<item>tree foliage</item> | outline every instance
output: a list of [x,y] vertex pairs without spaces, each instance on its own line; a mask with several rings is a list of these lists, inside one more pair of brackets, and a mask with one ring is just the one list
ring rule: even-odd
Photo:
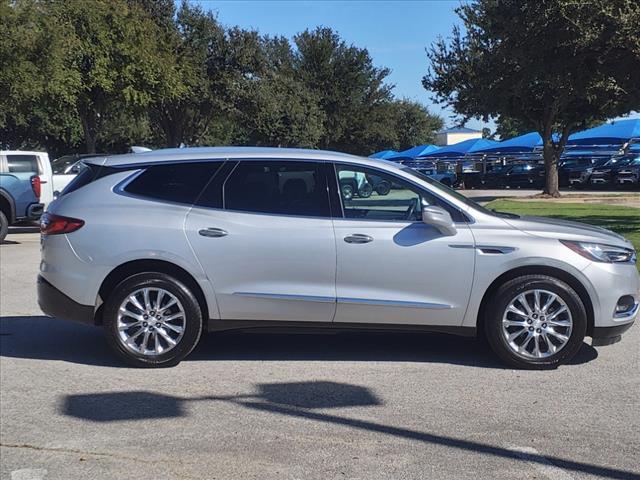
[[557,162],[571,133],[592,122],[618,116],[640,108],[640,42],[636,27],[640,22],[640,3],[634,0],[592,0],[585,2],[570,0],[478,0],[461,5],[456,11],[464,23],[465,33],[456,27],[450,40],[439,39],[427,52],[433,66],[423,80],[424,87],[434,92],[438,101],[450,105],[463,117],[500,118],[519,131],[523,127],[537,130],[542,136],[547,175],[545,193],[558,195]]
[[387,148],[401,149],[432,140],[434,131],[440,128],[443,122],[418,103],[396,99],[387,80],[389,69],[376,67],[367,50],[348,44],[328,27],[301,32],[292,39],[261,36],[259,32],[221,25],[214,14],[184,0],[180,5],[171,0],[0,0],[0,14],[3,33],[0,45],[0,89],[0,144],[17,148],[45,148],[53,155],[81,151],[123,151],[133,144],[144,144],[154,147],[188,145],[237,144],[324,148],[364,154]]

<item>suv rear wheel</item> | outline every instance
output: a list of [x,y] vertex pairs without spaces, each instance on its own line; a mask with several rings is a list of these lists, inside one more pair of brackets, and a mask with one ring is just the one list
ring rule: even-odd
[[105,304],[103,319],[108,342],[114,351],[130,365],[140,367],[164,367],[176,365],[192,351],[201,336],[202,328],[202,313],[198,302],[193,294],[183,283],[164,273],[149,272],[134,275],[121,282],[109,296]]
[[552,369],[570,360],[581,348],[587,327],[587,317],[585,308],[578,294],[566,283],[553,277],[542,275],[529,275],[516,278],[505,283],[497,290],[489,302],[484,324],[486,337],[493,350],[500,358],[513,367],[528,369]]

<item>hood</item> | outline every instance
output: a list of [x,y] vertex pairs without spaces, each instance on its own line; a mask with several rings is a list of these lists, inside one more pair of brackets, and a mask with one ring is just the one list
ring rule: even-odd
[[524,216],[517,219],[512,219],[508,218],[504,219],[511,226],[528,234],[549,238],[583,241],[606,244],[628,248],[633,248],[632,243],[620,235],[606,229],[578,222],[544,217]]

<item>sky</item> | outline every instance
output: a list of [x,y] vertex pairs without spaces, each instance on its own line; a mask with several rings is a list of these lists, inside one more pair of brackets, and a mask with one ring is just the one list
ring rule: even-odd
[[[258,30],[262,34],[286,36],[291,39],[296,33],[319,26],[329,27],[338,32],[346,42],[361,48],[367,48],[376,66],[391,68],[388,83],[395,85],[394,94],[399,98],[405,97],[419,102],[428,107],[431,112],[442,116],[447,127],[454,125],[455,121],[453,112],[438,105],[432,100],[432,94],[422,87],[421,80],[426,73],[429,65],[425,50],[430,45],[440,36],[449,37],[454,25],[461,26],[461,22],[453,10],[460,4],[460,0],[429,0],[417,1],[393,0],[293,1],[191,0],[206,9],[216,13],[219,21],[224,25]],[[493,130],[496,124],[471,119],[465,126],[480,129],[486,126]],[[632,112],[631,118],[640,118],[640,113]]]
[[[398,97],[406,97],[426,105],[430,111],[443,117],[447,126],[453,126],[452,112],[437,105],[431,98],[431,94],[422,87],[421,80],[428,70],[428,60],[424,49],[440,36],[448,37],[454,24],[461,24],[453,9],[461,2],[457,0],[445,1],[385,1],[379,0],[363,1],[239,1],[200,0],[193,2],[199,4],[205,9],[216,12],[220,22],[225,25],[257,30],[263,34],[286,36],[291,39],[296,33],[319,26],[331,27],[347,42],[361,48],[367,48],[377,67],[386,67],[392,69],[387,81],[395,85],[394,94]],[[468,127],[481,129],[484,125],[480,120],[467,122]]]

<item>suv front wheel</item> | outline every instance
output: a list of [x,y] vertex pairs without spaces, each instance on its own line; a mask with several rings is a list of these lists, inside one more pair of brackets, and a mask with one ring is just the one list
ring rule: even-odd
[[516,368],[533,369],[551,369],[569,361],[581,348],[586,331],[587,323],[586,310],[578,294],[566,283],[556,278],[544,275],[528,275],[513,279],[500,286],[488,303],[484,326],[487,340],[497,355],[508,364]]
[[114,351],[130,365],[138,367],[164,367],[176,365],[192,351],[201,336],[203,322],[201,309],[193,293],[180,281],[166,274],[157,272],[135,274],[121,282],[109,296],[105,304],[103,321],[108,342]]

